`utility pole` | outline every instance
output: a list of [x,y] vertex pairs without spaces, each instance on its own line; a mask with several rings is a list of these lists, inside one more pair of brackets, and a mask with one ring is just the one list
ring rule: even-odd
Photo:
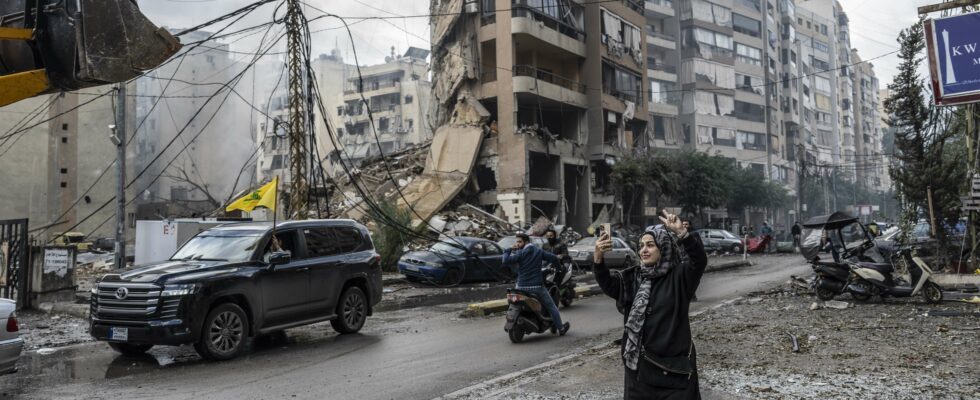
[[[764,112],[766,128],[766,160],[767,160],[765,177],[767,183],[771,182],[772,166],[772,144],[771,113],[771,98],[775,89],[774,85],[771,81],[770,76],[769,49],[767,18],[768,9],[763,6],[762,31],[765,38],[763,41],[763,63],[765,86],[764,85],[765,107],[765,112]],[[769,212],[771,207],[767,207],[766,219],[769,219]],[[778,17],[778,10],[776,10],[776,15],[774,18]]]
[[805,220],[803,206],[805,203],[804,191],[806,175],[806,155],[804,146],[802,143],[797,145],[798,149],[798,155],[797,159],[799,164],[798,187],[798,213],[797,220]]
[[309,193],[307,164],[310,160],[306,151],[308,141],[306,130],[305,96],[303,91],[305,66],[301,52],[303,48],[302,34],[303,30],[302,12],[299,0],[287,0],[286,26],[288,39],[287,50],[287,59],[289,74],[289,122],[288,120],[290,150],[289,155],[290,169],[289,202],[285,218],[291,218],[294,214],[303,219],[308,208]]
[[116,95],[115,125],[111,126],[112,134],[111,138],[117,149],[117,186],[116,201],[117,205],[116,216],[115,249],[115,267],[118,269],[126,267],[125,243],[126,239],[126,212],[125,208],[126,202],[125,190],[126,180],[126,82],[118,83]]

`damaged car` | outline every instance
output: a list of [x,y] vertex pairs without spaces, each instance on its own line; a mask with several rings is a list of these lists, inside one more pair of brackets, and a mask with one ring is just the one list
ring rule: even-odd
[[496,243],[487,239],[472,237],[451,237],[435,243],[426,250],[411,252],[402,256],[398,262],[398,269],[409,281],[448,285],[455,285],[466,282],[509,281],[513,279],[513,274],[509,267],[502,266],[503,249]]

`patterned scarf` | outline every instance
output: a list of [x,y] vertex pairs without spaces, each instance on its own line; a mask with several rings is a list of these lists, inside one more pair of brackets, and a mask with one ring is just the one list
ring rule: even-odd
[[625,365],[632,370],[637,370],[641,347],[640,342],[642,338],[641,330],[645,322],[646,311],[651,293],[652,283],[654,279],[664,276],[676,265],[684,261],[686,254],[677,247],[676,238],[662,224],[647,228],[643,235],[652,235],[657,246],[661,253],[660,261],[655,265],[650,266],[644,265],[639,266],[637,279],[640,283],[630,310],[625,327],[627,336],[623,349],[623,357]]

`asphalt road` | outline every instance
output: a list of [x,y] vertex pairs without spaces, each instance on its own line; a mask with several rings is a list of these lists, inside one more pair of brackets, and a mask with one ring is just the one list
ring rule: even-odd
[[[6,398],[46,399],[55,398],[120,399],[185,399],[189,398],[228,399],[306,398],[315,399],[429,399],[505,374],[526,368],[575,352],[620,329],[622,318],[616,311],[611,299],[600,296],[576,301],[571,308],[562,310],[564,319],[572,323],[568,336],[532,335],[519,345],[511,344],[503,330],[503,317],[461,319],[457,317],[464,305],[458,304],[379,313],[370,319],[361,334],[342,336],[335,334],[326,323],[286,331],[288,337],[258,342],[253,351],[240,359],[221,363],[203,362],[189,346],[153,348],[146,357],[134,358],[116,355],[103,343],[92,343],[61,349],[52,354],[26,353],[20,373],[0,378],[0,396]],[[791,274],[804,275],[810,270],[798,256],[754,257],[755,266],[709,274],[703,279],[693,311],[706,308],[744,293],[763,289],[785,281]]]

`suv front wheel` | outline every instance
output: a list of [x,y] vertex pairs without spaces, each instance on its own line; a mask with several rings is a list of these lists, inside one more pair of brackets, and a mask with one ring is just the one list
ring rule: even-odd
[[363,291],[358,286],[350,286],[342,294],[339,300],[337,308],[337,317],[331,321],[331,326],[339,333],[344,334],[357,333],[363,326],[367,316],[367,300]]
[[205,319],[200,339],[194,346],[197,351],[202,357],[212,360],[227,360],[237,357],[245,350],[248,337],[248,320],[246,314],[236,303],[223,303],[213,308]]

